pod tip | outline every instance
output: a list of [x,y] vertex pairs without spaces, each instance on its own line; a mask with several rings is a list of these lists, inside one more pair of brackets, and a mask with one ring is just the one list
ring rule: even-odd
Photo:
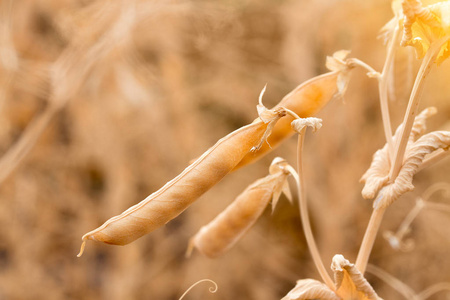
[[83,240],[81,246],[80,251],[77,255],[77,257],[81,257],[84,252],[85,247],[86,243],[86,239],[83,238]]

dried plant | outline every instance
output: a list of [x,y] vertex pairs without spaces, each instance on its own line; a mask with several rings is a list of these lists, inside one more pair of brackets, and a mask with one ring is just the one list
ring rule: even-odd
[[[450,41],[450,0],[394,0],[387,16],[387,3],[371,0],[355,3],[349,0],[226,2],[156,0],[108,1],[7,0],[0,2],[0,164],[0,225],[5,229],[0,234],[0,299],[183,299],[187,298],[312,300],[317,299],[445,299],[450,289],[448,224],[450,207],[443,198],[448,196],[448,165],[437,164],[450,155],[448,64]],[[381,23],[391,18],[379,33],[386,47],[385,57],[374,38]],[[82,232],[98,227],[82,236],[80,259],[73,259]],[[210,281],[213,295],[193,286]],[[84,251],[88,240],[127,247],[119,248],[93,243]],[[267,82],[266,86],[256,101],[258,89]],[[318,134],[306,137],[307,127]],[[374,100],[379,97],[380,119]],[[373,201],[372,208],[360,198]],[[288,138],[297,135],[296,145]]]
[[[276,146],[293,132],[298,132],[297,171],[282,160],[276,159],[272,165],[270,175],[249,186],[233,203],[208,225],[203,227],[190,241],[188,255],[194,247],[206,256],[217,257],[229,249],[259,218],[272,197],[275,205],[285,184],[287,175],[292,174],[297,184],[300,214],[306,241],[314,262],[325,285],[312,279],[300,280],[284,299],[381,299],[363,276],[365,271],[374,242],[386,209],[404,194],[414,189],[412,182],[414,176],[432,155],[434,162],[446,155],[450,146],[450,131],[437,131],[426,133],[426,119],[437,112],[435,108],[430,108],[417,115],[418,106],[426,78],[435,62],[438,66],[448,55],[447,43],[450,39],[447,20],[450,16],[448,8],[449,2],[438,3],[428,9],[417,0],[402,0],[400,9],[396,2],[393,6],[395,18],[383,28],[388,49],[384,67],[381,73],[359,59],[347,58],[349,51],[339,51],[327,59],[327,66],[332,72],[318,77],[301,85],[288,95],[272,110],[266,109],[262,103],[263,90],[260,96],[258,108],[259,119],[225,137],[192,164],[181,174],[158,191],[120,215],[112,218],[99,228],[83,236],[83,244],[79,256],[83,253],[85,240],[90,239],[112,244],[124,245],[166,223],[177,216],[190,204],[232,170],[246,165],[268,152],[268,148],[260,149],[264,143]],[[361,179],[365,184],[362,194],[365,199],[375,199],[371,218],[354,265],[339,254],[333,258],[332,267],[335,276],[334,283],[324,265],[313,235],[308,214],[307,196],[303,171],[303,146],[306,127],[311,126],[314,132],[322,126],[322,120],[314,118],[300,118],[315,113],[335,95],[343,96],[348,86],[350,70],[358,66],[368,70],[367,76],[378,79],[381,108],[386,145],[375,153],[372,164]],[[404,27],[400,45],[415,47],[418,57],[424,57],[413,87],[403,121],[393,135],[388,101],[390,80],[394,62],[394,53],[400,39],[400,27]],[[412,212],[403,228],[407,228],[422,207]],[[398,235],[389,235],[390,240],[401,240],[407,229],[402,229]]]

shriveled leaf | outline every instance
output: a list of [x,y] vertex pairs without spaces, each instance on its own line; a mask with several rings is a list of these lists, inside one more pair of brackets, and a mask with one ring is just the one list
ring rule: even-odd
[[294,288],[284,297],[280,300],[309,300],[313,299],[326,300],[341,300],[330,288],[323,283],[316,280],[310,279],[305,279],[303,280],[299,280]]
[[341,299],[350,300],[378,300],[380,299],[367,281],[363,276],[356,268],[356,267],[347,260],[341,255],[335,255],[333,258],[331,267],[335,275],[336,293]]
[[[364,175],[362,177],[360,181],[366,183],[362,191],[362,196],[366,199],[373,199],[382,188],[387,185],[389,180],[390,162],[388,154],[387,144],[385,144],[383,148],[378,150],[374,155],[371,165]],[[434,106],[423,110],[415,119],[409,139],[408,148],[417,140],[417,138],[423,135],[426,129],[426,120],[437,112]],[[395,142],[401,133],[402,127],[400,124],[395,133],[393,139]],[[403,184],[404,189],[401,191],[405,192],[412,189],[412,184],[408,185]],[[397,190],[399,194],[401,190]]]
[[322,120],[318,118],[310,117],[308,118],[303,118],[294,120],[291,124],[292,127],[295,132],[299,133],[306,127],[311,127],[313,132],[315,132],[321,128],[322,126]]
[[418,58],[422,58],[429,49],[433,43],[437,42],[441,45],[435,61],[438,65],[444,61],[450,54],[449,50],[450,44],[450,1],[445,1],[424,7],[420,1],[416,0],[403,0],[402,5],[404,16],[404,31],[401,46],[410,46],[414,47]]
[[450,146],[450,131],[436,131],[427,134],[418,139],[418,140],[407,147],[405,159],[398,176],[392,184],[385,186],[382,192],[383,197],[380,197],[375,201],[374,206],[388,206],[405,193],[414,189],[412,182],[414,176],[419,170],[419,168],[423,161],[426,155],[428,155],[439,149],[448,149]]

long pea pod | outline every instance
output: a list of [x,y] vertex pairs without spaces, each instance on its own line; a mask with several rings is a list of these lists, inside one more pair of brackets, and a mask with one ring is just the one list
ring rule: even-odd
[[98,228],[85,234],[82,238],[83,242],[78,256],[82,255],[87,240],[93,240],[115,245],[125,245],[162,226],[180,214],[190,205],[231,171],[253,162],[270,151],[285,139],[293,134],[290,124],[293,117],[280,118],[286,115],[285,108],[301,116],[307,116],[315,114],[333,98],[344,93],[350,67],[342,60],[346,54],[339,54],[333,57],[336,66],[331,67],[332,72],[321,75],[307,81],[299,86],[283,98],[281,102],[271,110],[264,109],[260,112],[260,116],[254,122],[235,131],[221,139],[191,164],[180,174],[157,191],[119,215],[111,218]]
[[181,173],[158,190],[139,203],[129,208],[121,214],[111,218],[98,228],[85,234],[82,238],[83,242],[78,256],[82,255],[87,240],[93,240],[115,245],[125,245],[162,226],[180,214],[203,194],[218,182],[236,166],[247,153],[258,148],[267,137],[274,124],[286,113],[283,109],[266,110],[263,116],[252,123],[233,132],[221,139]]
[[270,174],[263,178],[259,179],[250,185],[223,211],[213,220],[208,224],[202,227],[196,235],[190,239],[187,255],[189,257],[194,247],[203,254],[211,258],[217,257],[223,254],[233,246],[255,223],[262,214],[272,199],[273,207],[275,206],[282,192],[283,192],[289,197],[290,193],[287,184],[287,178],[290,173],[283,168],[288,164],[284,159],[279,158],[275,158],[270,169]]

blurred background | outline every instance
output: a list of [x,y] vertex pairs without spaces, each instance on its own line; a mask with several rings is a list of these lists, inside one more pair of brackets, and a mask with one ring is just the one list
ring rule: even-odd
[[[207,277],[220,285],[217,294],[209,294],[207,283],[195,288],[185,299],[229,299],[267,300],[280,299],[294,286],[296,280],[306,278],[320,279],[310,257],[302,232],[297,205],[291,205],[284,197],[273,213],[268,209],[252,230],[224,256],[213,260],[194,252],[190,259],[183,257],[189,238],[218,214],[250,183],[267,174],[270,161],[280,155],[295,165],[296,139],[291,139],[256,163],[229,175],[181,215],[163,227],[124,247],[88,242],[84,256],[77,258],[82,235],[149,195],[181,172],[192,158],[196,158],[223,136],[255,119],[258,94],[267,82],[268,87],[263,101],[270,108],[303,81],[325,72],[325,57],[342,48],[381,71],[385,56],[383,41],[377,38],[380,28],[393,17],[389,1],[307,0],[140,1],[30,0],[0,0],[0,299],[178,299],[191,284]],[[305,150],[305,169],[312,226],[326,267],[330,265],[333,255],[339,253],[354,263],[371,211],[371,202],[362,199],[359,179],[370,164],[373,153],[384,145],[376,80],[366,78],[364,70],[354,70],[345,99],[333,101],[319,113],[325,126],[316,134],[307,134]],[[416,190],[402,197],[387,212],[369,262],[395,276],[418,292],[438,282],[450,282],[450,215],[441,211],[424,209],[413,223],[408,237],[415,241],[415,247],[408,253],[392,249],[382,235],[385,230],[395,231],[421,194],[435,182],[449,181],[450,159],[423,171],[415,177]],[[429,130],[449,128],[450,65],[448,61],[433,70],[427,83],[421,107],[436,106],[440,112],[429,121]],[[409,50],[399,48],[395,73],[395,100],[390,103],[394,127],[400,123],[418,64]],[[376,276],[366,274],[378,294],[385,299],[402,299],[401,295]],[[444,193],[437,192],[430,201],[450,204]],[[429,299],[450,299],[450,293],[440,292]]]

